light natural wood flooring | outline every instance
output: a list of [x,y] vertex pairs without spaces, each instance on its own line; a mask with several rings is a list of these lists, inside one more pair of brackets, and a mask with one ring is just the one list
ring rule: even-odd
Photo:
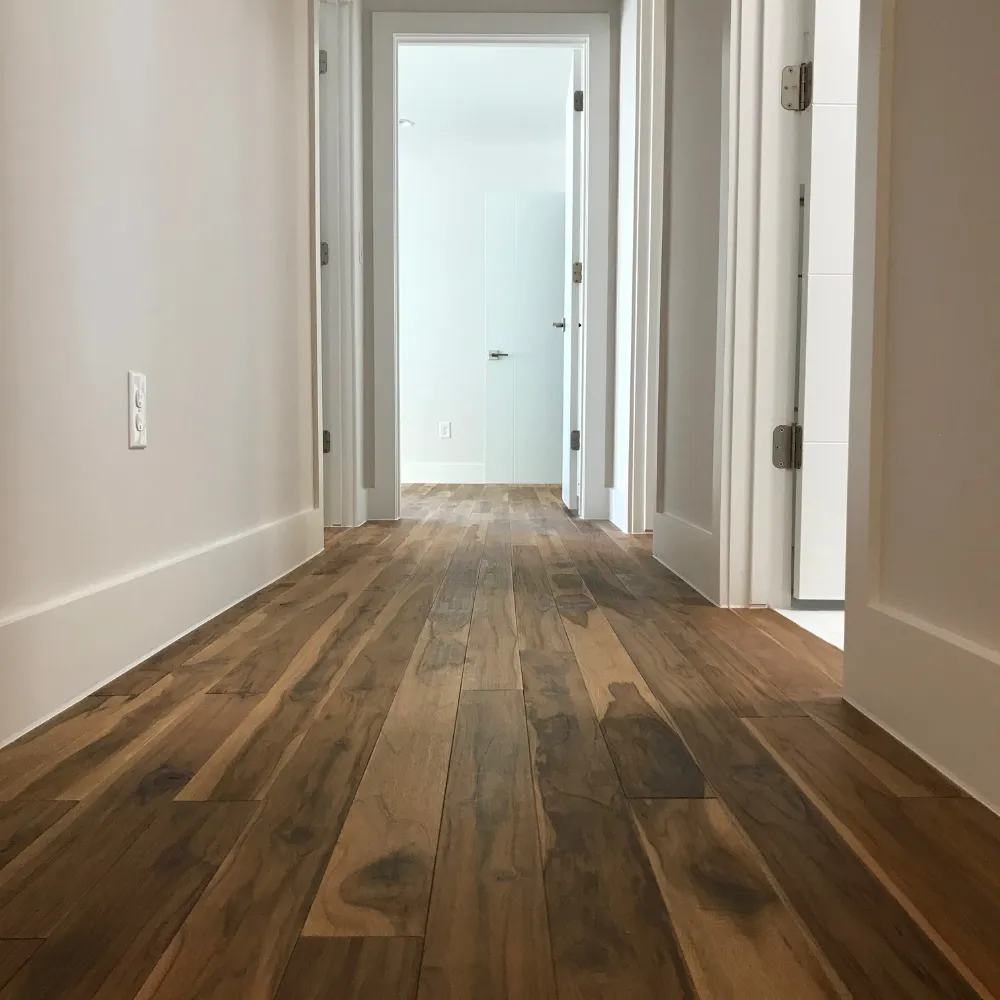
[[1000,998],[1000,821],[840,700],[841,653],[772,613],[715,610],[652,559],[648,540],[569,518],[551,489],[437,485],[406,489],[403,521],[329,533],[326,553],[163,652],[0,753],[0,1000],[759,1000]]

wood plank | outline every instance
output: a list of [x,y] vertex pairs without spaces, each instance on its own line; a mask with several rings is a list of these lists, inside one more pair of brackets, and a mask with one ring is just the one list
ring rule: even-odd
[[112,726],[127,698],[123,696],[109,697],[90,696],[82,699],[48,723],[35,729],[0,751],[0,801],[11,800],[57,765],[61,758],[68,756],[102,736]]
[[243,803],[165,803],[154,819],[104,878],[83,897],[0,994],[0,1000],[42,1000],[58,996],[62,1000],[105,1000],[133,996],[247,823],[254,806]]
[[719,1000],[829,1000],[842,995],[819,961],[797,923],[768,880],[760,860],[744,840],[720,802],[696,800],[647,800],[631,803],[699,996]]
[[699,797],[712,794],[691,755],[665,717],[650,689],[591,596],[558,535],[539,535],[537,541],[562,621],[624,790],[628,797]]
[[805,702],[803,708],[814,718],[839,742],[899,797],[942,796],[959,797],[963,794],[954,784],[871,720],[840,698]]
[[241,722],[251,706],[246,698],[229,696],[203,696],[188,717],[159,742],[150,746],[126,771],[91,801],[73,808],[0,873],[0,936],[48,936],[74,905],[88,893],[154,820],[158,805],[171,800],[210,755],[226,732]]
[[509,523],[495,521],[489,527],[477,585],[477,591],[468,645],[463,683],[465,690],[520,690],[521,686]]
[[[756,674],[766,678],[790,699],[796,701],[839,696],[842,690],[841,684],[808,660],[795,655],[764,632],[750,624],[734,611],[715,608],[697,608],[690,611],[690,625],[718,651],[728,650],[730,658],[742,663]],[[748,712],[746,716],[779,714],[772,712]]]
[[461,698],[445,803],[442,833],[431,898],[419,992],[420,1000],[556,1000],[523,702],[517,691],[464,691]]
[[360,651],[306,733],[297,751],[277,777],[253,823],[190,914],[134,1000],[188,1000],[193,996],[231,996],[246,1000],[272,1000],[308,912],[314,891],[336,842],[407,663],[411,657],[458,538],[443,532],[417,579],[411,583],[381,632]]
[[264,640],[256,643],[251,653],[225,674],[212,689],[212,693],[265,694],[284,673],[295,655],[306,643],[341,607],[348,600],[349,592],[339,588],[315,606],[302,609],[292,615],[274,632]]
[[806,661],[813,667],[824,672],[836,683],[843,684],[844,651],[807,631],[791,620],[771,609],[738,609],[739,616],[778,642],[798,659]]
[[0,989],[4,986],[20,969],[43,943],[42,939],[20,939],[18,940],[0,940]]
[[[276,770],[289,760],[288,750],[313,718],[332,687],[380,627],[379,623],[405,600],[409,590],[396,593],[387,589],[359,590],[366,583],[379,579],[386,570],[376,573],[370,565],[360,576],[340,584],[347,599],[324,621],[294,655],[285,670],[240,726],[230,733],[212,757],[179,795],[179,800],[238,800],[259,799],[272,780]],[[413,575],[434,540],[420,537],[405,558]],[[406,544],[415,541],[411,534]]]
[[368,939],[302,938],[297,942],[287,969],[283,976],[276,1000],[410,1000],[415,999],[422,946],[421,938],[381,938]]
[[302,931],[307,935],[353,937],[422,935],[426,922],[442,808],[475,589],[473,585],[481,556],[485,531],[473,526],[468,529],[452,561],[423,630],[421,640],[406,671]]
[[8,803],[0,803],[0,871],[4,868],[46,831],[63,817],[73,806],[73,802],[59,801],[20,801]]
[[916,823],[908,810],[909,801],[897,798],[851,754],[811,719],[793,720],[756,720],[750,725],[783,764],[801,788],[815,802],[907,910],[959,967],[965,969],[994,996],[1000,995],[1000,953],[995,942],[982,937],[981,928],[1000,928],[1000,858],[984,869],[956,854],[951,847],[952,835],[943,809],[938,826]]
[[513,579],[519,649],[523,651],[534,650],[547,650],[569,652],[570,648],[548,582],[546,572],[528,525],[526,529],[531,544],[516,544],[512,546]]
[[561,998],[694,998],[694,991],[651,867],[641,845],[573,654],[522,653],[522,672],[543,837],[545,883],[558,988]]
[[977,995],[906,911],[856,855],[709,684],[675,649],[669,671],[652,661],[635,661],[658,699],[664,705],[714,790],[760,853],[784,894],[852,996],[884,1000],[971,1000]]

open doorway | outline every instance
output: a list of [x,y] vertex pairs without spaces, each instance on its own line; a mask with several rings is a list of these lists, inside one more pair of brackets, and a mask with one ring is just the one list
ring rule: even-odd
[[[369,519],[397,519],[403,480],[559,482],[564,501],[586,518],[608,516],[609,357],[612,271],[612,108],[610,18],[605,14],[501,14],[374,12],[372,18],[370,256],[366,260],[366,328],[370,322],[372,354],[366,365],[371,432],[366,439],[366,505]],[[528,154],[503,151],[512,140],[533,148]],[[538,88],[552,96],[538,108]]]
[[[573,249],[573,196],[581,181],[575,168],[574,48],[563,45],[403,43],[397,49],[397,243],[400,471],[402,483],[559,484],[578,415],[564,401],[573,398],[573,349],[567,349],[572,290]],[[566,493],[576,496],[579,485],[572,481]]]
[[860,0],[806,0],[802,87],[796,98],[807,107],[801,112],[799,300],[791,472],[794,477],[794,523],[791,552],[791,592],[789,606],[778,610],[808,630],[843,649],[847,518],[847,488],[854,249],[855,190]]

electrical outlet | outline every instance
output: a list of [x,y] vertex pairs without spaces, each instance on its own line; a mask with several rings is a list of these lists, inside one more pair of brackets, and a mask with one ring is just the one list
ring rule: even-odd
[[128,408],[129,418],[129,449],[143,449],[147,447],[147,415],[146,376],[141,373],[129,371],[128,378],[129,404]]
[[441,421],[439,424],[439,439],[450,439],[452,435],[452,426],[450,421]]

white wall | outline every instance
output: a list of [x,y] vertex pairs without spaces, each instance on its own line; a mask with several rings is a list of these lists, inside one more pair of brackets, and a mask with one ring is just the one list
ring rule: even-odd
[[[401,130],[399,150],[398,240],[399,244],[400,453],[402,482],[485,482],[486,398],[486,252],[485,205],[490,192],[516,193],[565,192],[565,140],[508,139],[464,139],[424,133],[419,125]],[[448,441],[438,438],[438,421],[451,421],[453,435]],[[557,111],[565,101],[558,97]]]
[[801,390],[803,438],[803,466],[798,478],[799,501],[794,597],[805,600],[843,600],[845,591],[846,534],[850,358],[854,254],[854,228],[859,0],[815,0],[813,106],[806,114],[809,171],[806,186],[805,276],[803,292]]
[[[1000,728],[1000,530],[1000,451],[995,444],[1000,418],[1000,304],[998,222],[1000,218],[1000,121],[995,113],[1000,71],[993,49],[1000,34],[1000,7],[985,0],[961,0],[945,6],[931,0],[906,0],[883,26],[881,2],[863,0],[849,509],[846,696],[1000,810]],[[962,100],[955,100],[955,81],[961,79]]]
[[729,197],[725,143],[728,135],[729,94],[727,73],[729,4],[723,0],[675,0],[672,38],[672,76],[669,85],[669,191],[664,332],[664,382],[662,386],[660,447],[662,491],[654,527],[656,557],[715,601],[720,593],[719,499],[716,484],[722,454],[717,427],[718,400],[717,383],[721,369],[727,309],[725,288]]
[[[0,726],[1,742],[313,554],[323,544],[314,473],[309,74],[313,56],[306,0],[216,0],[210,5],[110,0],[89,4],[0,0],[0,235]],[[148,375],[149,448],[128,451],[126,373],[131,367]]]

